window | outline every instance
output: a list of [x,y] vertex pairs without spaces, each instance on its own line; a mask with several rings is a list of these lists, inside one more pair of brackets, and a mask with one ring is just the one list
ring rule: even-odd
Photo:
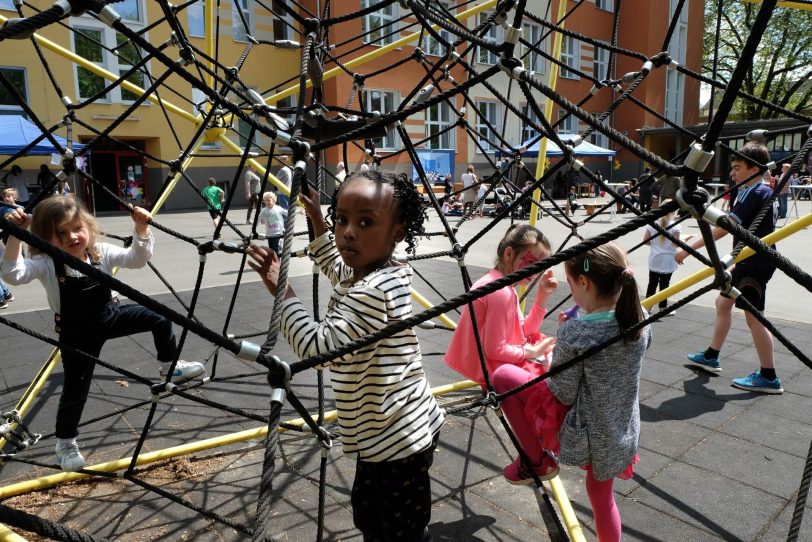
[[279,0],[274,0],[272,3],[272,7],[274,15],[273,26],[274,40],[291,40],[296,41],[296,38],[294,30],[294,18],[283,8],[283,2]]
[[[677,124],[683,124],[685,75],[672,69],[666,69],[666,82],[664,116],[669,120]],[[672,17],[678,17],[674,34],[668,45],[668,52],[673,59],[684,66],[686,60],[687,40],[687,9],[683,9],[679,14],[674,13],[679,3],[671,0],[669,6]]]
[[[537,73],[544,73],[546,70],[545,60],[543,56],[526,45],[521,44],[521,55],[525,69]],[[543,35],[541,25],[526,23],[523,26],[523,39],[531,45],[533,49],[544,51],[546,46],[542,40]]]
[[484,101],[477,101],[476,106],[479,113],[477,117],[477,124],[476,128],[478,136],[479,142],[484,149],[488,151],[492,151],[499,147],[499,141],[497,138],[497,133],[501,133],[502,116],[501,114],[502,104],[498,102]]
[[559,109],[559,120],[564,119],[558,126],[558,133],[561,134],[569,133],[570,134],[574,134],[578,133],[578,119],[573,115],[568,115],[567,111],[563,109]]
[[594,52],[594,61],[593,66],[594,70],[593,75],[596,80],[602,81],[608,78],[610,74],[607,74],[608,64],[609,66],[609,50],[598,47],[595,47]]
[[591,138],[593,144],[603,148],[609,148],[610,142],[609,138],[604,134],[596,131],[592,133]]
[[453,130],[449,130],[441,134],[439,133],[452,125],[452,115],[450,106],[444,102],[440,102],[426,110],[425,125],[425,134],[427,138],[432,137],[426,144],[427,148],[434,149],[452,149],[454,145],[453,136]]
[[[394,42],[398,38],[397,25],[397,3],[392,3],[385,7],[365,16],[362,20],[362,36],[364,43],[379,45],[386,45]],[[361,0],[361,9],[364,9],[379,2],[377,0]]]
[[[12,11],[16,13],[16,9],[12,0],[0,0],[0,10],[5,10]],[[17,16],[16,14],[15,17]]]
[[188,21],[188,31],[190,36],[195,37],[205,37],[205,6],[203,0],[198,0],[193,4],[189,5],[186,10]]
[[[366,90],[364,93],[364,104],[367,111],[378,111],[384,114],[393,112],[397,109],[395,104],[399,103],[400,99],[397,93],[392,91],[372,90]],[[374,138],[372,141],[377,149],[394,150],[398,148],[396,137],[396,132],[394,126],[389,126],[387,130],[386,136],[381,138]]]
[[[192,113],[196,115],[204,115],[208,109],[206,95],[200,90],[196,88],[192,88],[192,100],[193,104],[192,109]],[[221,145],[220,141],[208,142],[204,140],[199,150],[216,150],[220,149]]]
[[[251,13],[248,7],[249,0],[232,0],[232,33],[234,41],[245,42],[249,41],[248,37],[251,32]],[[245,20],[244,24],[240,14],[240,10]]]
[[[477,59],[480,63],[493,65],[496,64],[499,59],[498,55],[485,48],[479,47],[477,50]],[[492,24],[483,38],[488,38],[498,43],[502,40],[502,28],[498,25]],[[479,23],[481,24],[488,18],[489,14],[483,13],[479,13]]]
[[278,100],[276,104],[276,108],[284,108],[289,110],[292,112],[286,113],[277,113],[287,121],[290,127],[287,131],[292,133],[296,118],[295,114],[293,111],[298,105],[298,94],[293,94],[285,98]]
[[[430,34],[426,32],[424,40],[421,44],[421,48],[429,55],[439,56],[443,57],[447,55],[447,48],[443,45]],[[437,2],[435,12],[440,11],[446,19],[449,17],[448,10],[448,4],[444,2]],[[453,43],[454,37],[446,30],[441,28],[437,31],[443,39],[449,43]]]
[[[104,67],[103,30],[99,29],[88,29],[76,28],[73,36],[75,53],[98,66]],[[105,86],[104,78],[81,66],[76,66],[76,70],[78,86],[78,94],[81,99],[92,97],[103,90]],[[104,95],[100,99],[109,100],[109,95]]]
[[[522,127],[521,142],[524,143],[538,135],[540,133],[531,124],[522,119]],[[522,105],[522,114],[537,124],[539,124],[538,117],[530,106],[526,103]]]
[[[130,69],[142,59],[141,51],[134,43],[130,41],[122,34],[116,33],[117,48],[119,69],[119,75],[122,75]],[[145,88],[145,76],[144,72],[139,70],[131,74],[127,79],[127,81],[141,88]],[[138,95],[122,87],[121,90],[121,99],[124,101],[134,101],[138,99]]]
[[[28,96],[25,69],[16,67],[0,67],[0,71],[6,79],[15,89],[26,103],[28,103]],[[6,90],[5,86],[0,85],[0,115],[17,114],[23,114],[22,108],[15,97]]]
[[603,10],[609,11],[613,11],[614,9],[614,1],[612,0],[595,0],[596,7]]
[[114,8],[124,21],[135,22],[142,22],[142,19],[140,5],[140,0],[124,0],[120,2],[116,2]]
[[[563,64],[574,69],[579,68],[579,45],[575,38],[571,36],[563,36],[560,59]],[[578,75],[575,73],[563,67],[561,67],[560,73],[562,78],[574,79],[578,79]]]

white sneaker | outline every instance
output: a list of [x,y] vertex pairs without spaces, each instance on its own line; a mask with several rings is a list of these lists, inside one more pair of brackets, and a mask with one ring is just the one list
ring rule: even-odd
[[[173,374],[172,372],[171,382],[176,383],[183,382],[192,379],[205,373],[205,368],[202,363],[194,361],[188,362],[183,360],[179,360],[176,365]],[[170,363],[161,363],[161,367],[159,373],[161,380],[165,380],[169,369],[171,365]]]
[[85,464],[85,460],[81,453],[80,453],[78,444],[74,442],[60,446],[56,451],[56,455],[57,463],[63,471],[70,472],[77,472],[84,468]]

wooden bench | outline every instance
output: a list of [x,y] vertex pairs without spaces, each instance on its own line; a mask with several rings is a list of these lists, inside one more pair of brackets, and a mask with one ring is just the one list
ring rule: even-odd
[[[432,186],[432,192],[436,195],[444,196],[445,192],[445,187],[441,186]],[[420,185],[416,185],[417,191],[422,194],[426,192],[425,191],[423,184]]]
[[609,200],[603,200],[594,199],[587,201],[589,202],[583,204],[585,209],[586,215],[590,216],[594,214],[598,208],[606,206],[609,202]]

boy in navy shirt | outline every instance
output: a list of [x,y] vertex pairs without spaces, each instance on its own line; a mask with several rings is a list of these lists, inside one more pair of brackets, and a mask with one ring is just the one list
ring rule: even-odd
[[[737,184],[752,177],[750,181],[741,187],[728,217],[744,228],[748,229],[773,192],[769,185],[763,182],[761,169],[770,162],[769,151],[762,143],[749,142],[740,149],[741,156],[735,156],[731,162],[731,179]],[[745,317],[752,336],[760,364],[760,369],[745,377],[733,379],[732,385],[737,388],[760,393],[777,394],[783,393],[781,382],[775,371],[773,339],[772,335],[753,314],[745,311]],[[776,268],[766,256],[756,253],[748,258],[737,263],[732,271],[732,285],[759,311],[764,312],[767,285]],[[686,356],[692,364],[708,372],[720,373],[719,353],[730,329],[734,305],[743,308],[740,302],[721,293],[716,301],[716,317],[712,339],[708,349]],[[767,210],[766,214],[754,232],[755,236],[762,238],[774,231],[776,212],[774,201]],[[713,228],[713,239],[718,240],[729,232],[721,228]],[[683,249],[674,257],[681,265],[688,254]],[[695,250],[705,245],[701,237],[691,245]]]

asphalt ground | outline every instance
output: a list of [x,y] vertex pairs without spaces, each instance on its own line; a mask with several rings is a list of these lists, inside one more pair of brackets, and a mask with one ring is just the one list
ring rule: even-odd
[[[778,370],[786,392],[780,396],[762,396],[731,388],[730,377],[746,375],[758,365],[743,315],[737,314],[721,357],[724,371],[718,378],[686,367],[684,354],[706,347],[712,331],[714,294],[706,294],[669,317],[653,324],[654,343],[647,354],[642,376],[640,461],[633,479],[615,482],[616,498],[623,522],[624,540],[644,541],[719,540],[786,540],[811,437],[810,370],[781,344],[776,346]],[[552,537],[532,488],[510,486],[500,471],[516,454],[492,409],[474,409],[447,417],[432,470],[434,503],[430,530],[436,540],[543,540]],[[9,498],[11,490],[53,473],[53,438],[47,438],[17,456],[20,461],[8,461],[0,469],[3,503],[94,535],[119,540],[245,540],[251,537],[127,480],[96,478]],[[212,380],[188,393],[232,408],[230,413],[176,395],[158,401],[141,454],[262,427],[269,410],[269,387],[260,367],[213,348],[208,342],[190,333],[184,342],[182,358],[205,361]],[[137,468],[136,477],[243,526],[254,526],[265,442],[256,438]],[[79,440],[90,465],[132,456],[150,414],[150,392],[145,386],[99,366],[84,417]],[[279,540],[316,540],[321,448],[312,436],[289,430],[280,436],[273,482],[272,530]],[[240,255],[213,253],[206,260],[195,314],[207,328],[237,334],[258,334],[254,341],[263,343],[273,302],[250,271],[240,276]],[[0,327],[2,411],[14,408],[52,348],[4,324]],[[349,497],[354,465],[336,443],[327,453],[323,539],[361,540],[353,527]],[[766,315],[807,356],[811,350],[809,293],[779,272],[770,284]],[[196,248],[159,231],[153,264],[188,305],[200,265]],[[418,275],[414,288],[435,304],[463,292],[458,262],[438,257],[413,263]],[[151,337],[145,334],[109,341],[102,352],[103,360],[158,381]],[[53,338],[52,316],[39,284],[13,288],[16,299],[0,316]],[[418,330],[429,381],[434,387],[460,380],[441,360],[451,334],[446,330]],[[58,365],[24,417],[34,432],[51,434],[63,373]],[[581,468],[562,467],[560,479],[588,541],[595,539]],[[203,243],[213,228],[206,212],[161,214],[156,221]],[[507,224],[498,224],[466,253],[466,263],[474,280],[486,272]],[[118,278],[182,313],[184,308],[149,270],[123,270]],[[810,269],[808,229],[777,245],[801,269]],[[291,263],[290,277],[297,292],[311,307],[312,291],[311,264],[299,258]],[[315,370],[295,376],[291,390],[312,411],[318,400]],[[613,223],[604,216],[577,229],[587,238],[624,223],[631,215],[618,215]],[[547,217],[538,224],[557,246],[564,242],[570,229]],[[101,217],[103,229],[123,236],[130,232],[128,217]],[[489,219],[476,219],[461,226],[458,237],[463,244],[489,224]],[[437,237],[420,242],[420,254],[448,250],[448,238]],[[646,247],[631,254],[632,264],[642,277],[646,276]],[[442,396],[441,403],[451,408],[474,392],[461,391]],[[808,502],[798,540],[812,540]],[[282,359],[296,361],[281,338],[273,352]],[[636,231],[618,240],[628,249],[637,244],[643,233]],[[318,305],[323,312],[330,285],[320,279]],[[701,265],[690,261],[675,274],[675,281],[688,275]],[[282,420],[299,417],[288,404],[284,408]],[[562,300],[567,293],[564,281],[552,301]],[[558,324],[551,320],[541,330],[553,335]],[[685,224],[683,234],[698,234],[695,224]],[[436,216],[425,229],[440,231]],[[229,307],[238,280],[240,284],[233,310]],[[237,234],[225,233],[224,240],[237,240]],[[329,410],[332,398],[328,387],[325,398]],[[29,541],[38,538],[20,530]]]

